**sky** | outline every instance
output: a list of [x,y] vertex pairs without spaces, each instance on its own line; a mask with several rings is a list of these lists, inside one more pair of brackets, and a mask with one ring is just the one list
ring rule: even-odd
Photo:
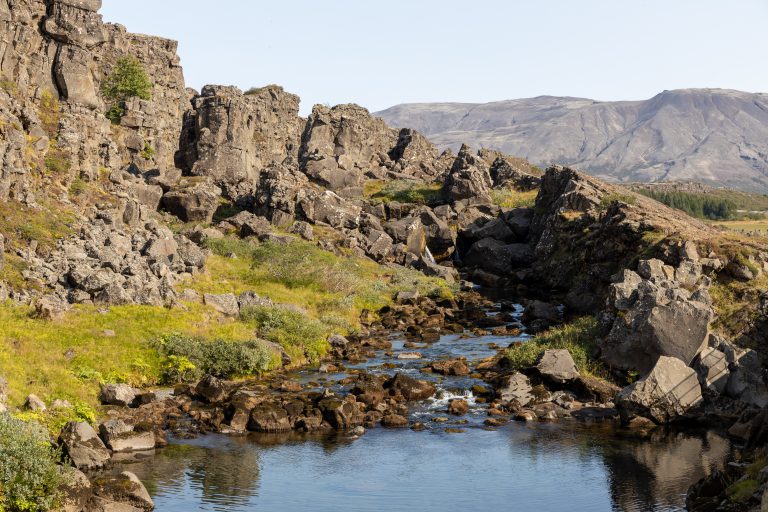
[[357,103],[374,112],[402,102],[481,102],[549,95],[585,97],[600,100],[644,100],[666,89],[713,87],[758,92],[768,91],[768,0],[473,0],[303,0],[283,1],[233,0],[104,0],[101,12],[106,21],[124,24],[130,31],[177,39],[187,85],[199,90],[205,84],[237,85],[243,89],[275,83],[300,96],[303,115],[316,103]]

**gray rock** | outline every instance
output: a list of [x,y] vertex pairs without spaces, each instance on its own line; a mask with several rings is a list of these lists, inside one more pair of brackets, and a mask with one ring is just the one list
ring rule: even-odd
[[540,374],[546,379],[559,383],[564,383],[570,381],[579,377],[579,372],[569,351],[564,349],[549,349],[544,352],[536,363],[536,367]]
[[527,376],[519,372],[515,372],[505,377],[504,376],[502,385],[498,388],[497,393],[500,399],[504,402],[516,402],[519,406],[523,407],[531,403],[534,399],[532,392],[532,387]]
[[98,469],[106,465],[110,458],[110,453],[93,428],[88,424],[84,422],[70,422],[63,428],[59,438],[59,442],[64,452],[70,459],[77,469],[85,470],[92,469]]
[[226,383],[215,377],[207,374],[201,381],[199,381],[195,388],[195,396],[208,403],[216,403],[220,402],[226,398],[229,392]]
[[240,308],[237,297],[233,294],[230,293],[226,294],[204,294],[204,303],[219,312],[229,316],[236,316],[239,314]]
[[112,405],[126,407],[130,406],[134,401],[136,397],[135,390],[127,384],[120,383],[118,384],[106,384],[101,387],[99,398],[102,404],[107,405]]
[[312,226],[308,222],[298,221],[293,223],[289,229],[289,232],[298,235],[302,238],[306,240],[310,241],[314,240],[314,235]]
[[24,405],[24,409],[31,411],[45,411],[47,408],[44,402],[38,396],[34,394],[27,395]]
[[701,388],[696,372],[682,361],[673,357],[661,356],[647,376],[622,390],[617,397],[617,405],[624,420],[628,420],[635,416],[642,416],[650,419],[659,424],[667,423],[686,413],[690,409],[700,403],[702,399]]
[[99,426],[99,433],[101,438],[108,447],[115,453],[121,453],[151,450],[155,448],[155,437],[153,432],[135,432],[132,428],[120,419],[107,421]]
[[219,199],[222,192],[220,188],[207,179],[193,181],[189,179],[180,181],[178,185],[163,196],[162,203],[165,209],[185,222],[203,222],[210,223],[216,210],[219,206]]
[[93,493],[97,498],[97,503],[104,511],[150,511],[154,509],[154,503],[144,485],[134,473],[124,471],[118,474],[108,473],[93,481]]

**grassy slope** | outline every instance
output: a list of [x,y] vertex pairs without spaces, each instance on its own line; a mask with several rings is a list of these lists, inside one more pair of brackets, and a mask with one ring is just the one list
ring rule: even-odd
[[[7,304],[0,305],[0,369],[9,382],[11,405],[20,405],[28,393],[34,392],[48,402],[60,398],[95,406],[99,381],[126,381],[136,386],[156,384],[161,372],[161,359],[151,342],[160,335],[176,332],[210,340],[227,339],[242,341],[253,339],[260,327],[258,319],[228,319],[202,304],[188,303],[182,308],[169,309],[149,306],[118,306],[100,309],[95,306],[77,306],[60,321],[50,322],[30,317],[30,308]],[[397,290],[417,288],[424,294],[451,294],[444,283],[412,271],[387,269],[370,261],[351,257],[340,257],[321,250],[310,243],[297,241],[289,245],[252,245],[244,241],[229,238],[214,244],[215,253],[209,259],[206,271],[185,286],[203,293],[240,292],[250,290],[279,303],[295,304],[306,311],[310,322],[322,324],[325,333],[353,331],[358,328],[361,311],[367,309],[374,311],[389,302]],[[286,348],[292,356],[301,358],[304,352],[323,353],[325,340],[298,340],[289,333],[274,331],[273,340],[289,344]]]

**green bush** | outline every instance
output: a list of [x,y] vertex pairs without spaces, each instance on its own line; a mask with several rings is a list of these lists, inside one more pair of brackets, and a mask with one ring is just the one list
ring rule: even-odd
[[296,347],[302,348],[303,352],[310,361],[317,362],[328,349],[327,338],[330,333],[329,328],[318,321],[310,318],[298,311],[278,306],[259,306],[242,309],[240,316],[242,321],[252,324],[256,327],[258,335],[266,339],[279,344],[285,348]]
[[114,124],[118,124],[125,112],[124,103],[128,100],[135,97],[145,100],[151,99],[152,84],[146,72],[140,62],[134,57],[124,57],[118,60],[113,70],[105,79],[101,86],[102,95],[109,101],[109,108],[106,115]]
[[159,352],[165,357],[162,378],[167,383],[196,380],[207,374],[222,378],[230,378],[254,375],[265,372],[272,366],[274,355],[260,340],[244,342],[228,340],[215,340],[209,341],[177,334],[160,337],[157,344]]
[[140,154],[141,157],[146,160],[150,160],[154,158],[155,152],[154,148],[148,143],[145,143],[145,144]]
[[76,178],[70,185],[69,190],[69,197],[76,197],[81,195],[87,191],[88,186],[86,182],[80,178]]
[[50,510],[55,507],[59,498],[59,488],[64,479],[57,464],[61,454],[52,447],[47,432],[36,423],[26,423],[7,414],[0,414],[0,510],[11,512],[29,512]]
[[392,180],[384,183],[374,184],[376,186],[368,187],[368,195],[374,200],[385,202],[394,201],[404,203],[410,203],[430,205],[440,204],[442,197],[442,186],[439,184],[432,184],[409,180]]
[[597,330],[597,323],[595,317],[582,317],[568,324],[552,328],[518,345],[511,347],[507,352],[507,359],[511,368],[518,370],[533,366],[541,354],[547,349],[568,349],[579,371],[598,376],[607,376],[607,370],[591,357],[598,337]]

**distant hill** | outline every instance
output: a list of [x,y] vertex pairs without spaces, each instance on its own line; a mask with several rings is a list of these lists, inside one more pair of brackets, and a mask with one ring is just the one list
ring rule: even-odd
[[574,166],[606,180],[623,182],[692,181],[762,193],[768,193],[768,94],[718,89],[685,89],[663,92],[646,101],[602,102],[580,98],[546,96],[481,104],[455,103],[426,103],[397,105],[376,114],[395,127],[413,127],[425,134],[440,147],[457,149],[462,141],[477,147],[492,148],[525,158],[539,165],[558,163]]

